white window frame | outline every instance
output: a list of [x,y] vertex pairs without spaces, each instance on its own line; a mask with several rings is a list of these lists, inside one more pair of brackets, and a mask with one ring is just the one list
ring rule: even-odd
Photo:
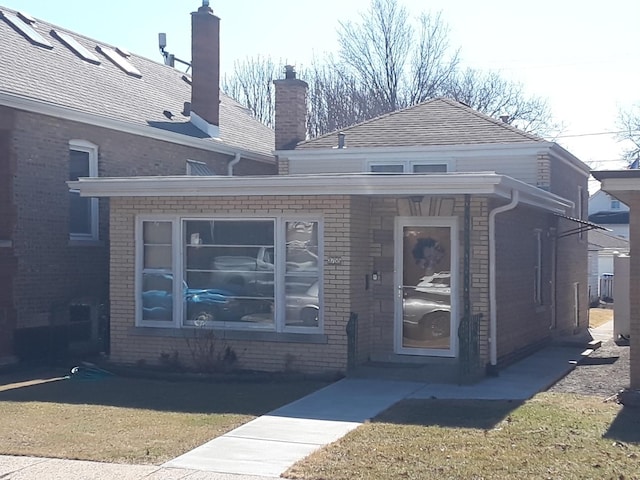
[[[175,298],[182,298],[182,276],[177,268],[179,265],[179,255],[176,248],[176,240],[180,234],[179,225],[174,216],[158,215],[144,215],[136,217],[135,242],[135,283],[134,287],[135,297],[135,326],[170,328],[174,328],[178,327],[180,318],[178,314],[181,308]],[[142,280],[143,274],[152,271],[145,271],[144,266],[144,231],[143,226],[145,222],[162,222],[171,223],[172,239],[172,263],[173,285],[173,310],[171,322],[155,320],[143,320],[142,309]],[[164,273],[164,270],[157,270],[158,273]]]
[[[209,220],[262,221],[272,220],[274,224],[274,249],[277,258],[274,270],[274,300],[275,304],[273,328],[222,322],[206,326],[218,330],[241,331],[261,331],[265,332],[317,334],[324,332],[324,293],[323,289],[324,267],[324,223],[322,218],[316,215],[290,215],[255,217],[245,217],[218,215],[143,215],[136,216],[135,231],[135,321],[136,327],[187,328],[195,328],[190,325],[185,325],[183,321],[184,311],[184,301],[173,301],[173,317],[172,322],[147,320],[142,320],[142,276],[145,272],[143,264],[144,256],[143,227],[144,222],[170,222],[172,226],[172,256],[173,282],[173,299],[182,299],[182,288],[184,281],[184,268],[186,260],[184,239],[184,226],[187,221]],[[286,326],[285,270],[286,254],[285,229],[286,222],[318,222],[318,302],[319,310],[317,327]]]
[[[445,172],[435,172],[430,174],[444,173],[448,173],[452,171],[451,160],[388,160],[384,161],[371,161],[367,162],[367,172],[372,173],[372,169],[377,166],[391,166],[402,165],[402,172],[390,172],[387,174],[414,173],[414,167],[428,165],[444,165],[446,168]],[[429,173],[421,173],[425,175]]]
[[[89,177],[93,178],[98,177],[98,146],[85,140],[77,139],[73,139],[69,141],[69,151],[78,151],[88,153],[89,171]],[[98,198],[90,198],[90,227],[91,231],[90,234],[69,232],[69,238],[73,241],[99,241],[99,203]],[[79,190],[70,188],[69,192],[79,194]]]

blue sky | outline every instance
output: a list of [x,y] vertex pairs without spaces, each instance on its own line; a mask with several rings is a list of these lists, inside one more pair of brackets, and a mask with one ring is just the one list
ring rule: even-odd
[[[616,168],[624,145],[616,141],[613,135],[587,135],[614,131],[618,109],[640,101],[638,49],[640,45],[640,29],[636,26],[640,15],[640,0],[537,0],[533,2],[515,2],[511,0],[400,0],[414,16],[423,11],[442,12],[442,18],[449,25],[451,46],[460,46],[463,65],[500,71],[507,78],[524,83],[527,92],[547,98],[557,119],[565,124],[564,135],[583,135],[558,138],[557,142],[596,169]],[[337,49],[336,32],[339,20],[357,19],[358,13],[368,8],[369,0],[326,0],[322,2],[305,0],[211,0],[211,6],[221,19],[221,58],[223,74],[232,70],[234,61],[261,54],[270,56],[281,63],[308,64],[312,58]],[[201,5],[201,0],[114,0],[98,2],[87,0],[0,0],[0,5],[26,12],[36,17],[161,62],[157,44],[157,32],[167,32],[168,50],[179,58],[190,59],[190,13]]]

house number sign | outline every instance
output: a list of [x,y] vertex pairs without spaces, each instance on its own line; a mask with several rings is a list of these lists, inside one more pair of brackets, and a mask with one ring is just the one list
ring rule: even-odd
[[341,264],[343,260],[342,257],[327,257],[327,259],[326,260],[329,265],[339,265]]

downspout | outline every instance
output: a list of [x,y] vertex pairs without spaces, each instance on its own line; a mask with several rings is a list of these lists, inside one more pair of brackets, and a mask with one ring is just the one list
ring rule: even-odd
[[496,307],[497,303],[496,294],[496,262],[495,217],[499,214],[513,209],[519,204],[519,191],[511,190],[511,201],[509,204],[493,209],[489,214],[489,291],[490,327],[489,331],[490,353],[490,367],[493,371],[497,364],[497,316]]
[[233,176],[233,167],[237,164],[239,163],[241,158],[240,153],[236,153],[234,157],[227,165],[227,176]]

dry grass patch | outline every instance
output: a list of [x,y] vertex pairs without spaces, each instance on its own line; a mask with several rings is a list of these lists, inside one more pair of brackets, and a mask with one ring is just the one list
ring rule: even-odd
[[589,328],[595,328],[600,326],[612,320],[613,320],[613,309],[597,308],[591,308],[589,311]]
[[436,478],[441,479],[574,479],[595,478],[640,479],[640,411],[623,411],[620,406],[589,397],[545,393],[523,404],[489,401],[468,401],[412,400],[401,402],[340,440],[293,466],[284,476],[297,479],[362,479],[375,480]]
[[173,458],[258,416],[320,388],[325,383],[315,382],[286,382],[222,383],[176,382],[110,377],[95,381],[62,380],[46,382],[25,381],[0,384],[0,454],[22,455],[128,463],[157,464]]

